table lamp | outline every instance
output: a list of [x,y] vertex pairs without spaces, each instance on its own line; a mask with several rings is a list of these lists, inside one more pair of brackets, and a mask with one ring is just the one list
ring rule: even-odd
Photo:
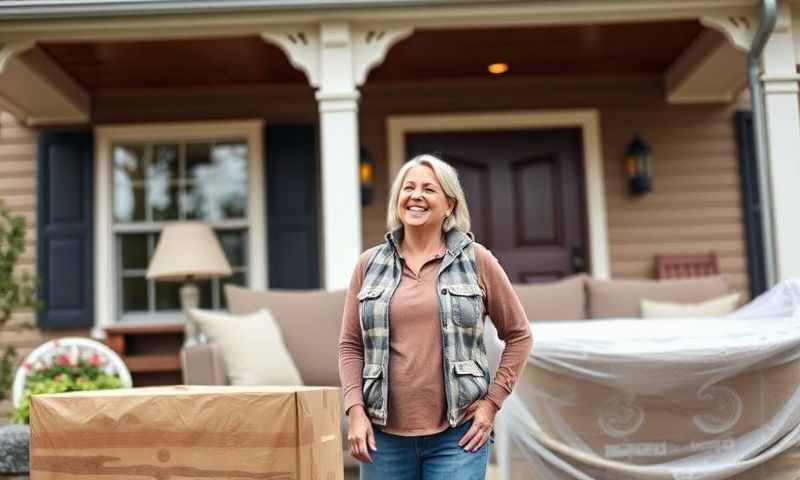
[[190,346],[199,342],[197,328],[189,313],[190,309],[199,307],[199,290],[194,281],[224,276],[229,276],[233,273],[218,240],[210,226],[202,222],[191,221],[167,224],[163,229],[154,254],[147,269],[146,278],[160,281],[181,282],[180,295],[181,304],[186,320],[184,347]]

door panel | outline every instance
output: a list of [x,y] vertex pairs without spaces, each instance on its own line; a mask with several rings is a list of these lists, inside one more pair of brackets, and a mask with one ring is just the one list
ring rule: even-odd
[[586,225],[584,206],[581,133],[579,129],[539,129],[535,130],[473,131],[410,134],[406,139],[409,157],[424,153],[436,154],[457,168],[466,195],[476,239],[488,247],[503,265],[513,282],[522,283],[549,281],[574,273],[575,257],[587,258]]

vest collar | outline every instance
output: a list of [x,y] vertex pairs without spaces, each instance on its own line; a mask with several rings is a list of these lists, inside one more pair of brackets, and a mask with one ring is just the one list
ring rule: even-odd
[[[474,235],[470,232],[464,233],[455,229],[452,229],[445,234],[445,242],[447,246],[447,250],[450,255],[454,257],[458,255],[468,245],[474,241]],[[394,250],[397,255],[400,256],[400,246],[404,233],[403,227],[399,227],[393,231],[387,233],[385,237],[388,243]]]

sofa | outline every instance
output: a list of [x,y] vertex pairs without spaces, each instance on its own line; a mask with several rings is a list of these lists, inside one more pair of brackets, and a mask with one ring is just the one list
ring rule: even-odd
[[[703,302],[729,293],[730,288],[725,278],[718,276],[679,280],[599,280],[580,274],[552,282],[536,284],[520,284],[514,286],[532,325],[535,349],[535,323],[542,322],[595,319],[619,317],[640,317],[640,304],[643,299],[666,302],[687,303]],[[226,284],[225,293],[228,309],[231,314],[249,314],[265,308],[271,312],[283,335],[287,350],[294,360],[304,384],[319,386],[339,386],[337,345],[346,291],[258,291]],[[228,383],[220,348],[211,342],[188,347],[182,352],[184,364],[184,383],[191,384],[223,385]],[[356,466],[356,462],[346,451],[346,417],[342,414],[342,434],[345,466]]]

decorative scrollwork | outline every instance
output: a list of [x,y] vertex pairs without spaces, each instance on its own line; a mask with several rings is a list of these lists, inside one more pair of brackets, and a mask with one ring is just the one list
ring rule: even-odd
[[643,408],[635,404],[635,398],[625,398],[620,395],[615,395],[605,402],[600,412],[598,423],[601,429],[608,435],[615,438],[620,438],[628,436],[638,431],[645,419],[645,413]]
[[705,409],[708,413],[693,416],[693,422],[698,429],[706,433],[715,434],[723,433],[733,427],[741,417],[743,409],[743,403],[740,397],[733,389],[723,386],[714,386],[698,392],[698,397],[708,408]]

